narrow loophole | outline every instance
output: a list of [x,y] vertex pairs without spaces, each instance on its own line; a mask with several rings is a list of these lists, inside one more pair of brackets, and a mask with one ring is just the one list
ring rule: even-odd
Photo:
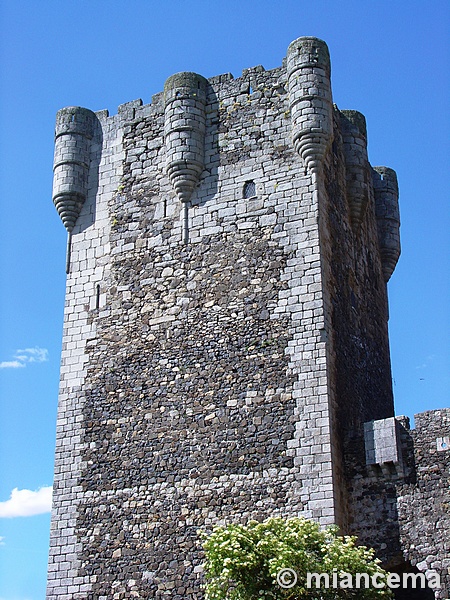
[[100,307],[100,286],[101,285],[97,284],[96,289],[96,309],[98,310]]

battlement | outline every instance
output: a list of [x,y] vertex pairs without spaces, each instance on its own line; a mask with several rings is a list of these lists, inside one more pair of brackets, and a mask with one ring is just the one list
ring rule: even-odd
[[[230,72],[206,78],[193,72],[183,72],[174,74],[167,79],[164,87],[172,85],[172,81],[176,81],[179,76],[192,75],[205,82],[204,91],[207,95],[222,90],[228,95],[248,95],[264,91],[265,83],[271,84],[274,73],[286,72],[285,65],[267,71],[262,65],[243,69],[241,76],[235,77]],[[121,121],[131,120],[135,117],[146,116],[151,112],[163,114],[164,110],[165,90],[152,94],[151,102],[146,103],[140,98],[119,105],[116,114],[111,114],[108,109],[99,110],[94,113],[101,122],[105,124]],[[286,93],[285,88],[280,88],[281,93]],[[132,112],[137,109],[139,113]]]
[[[346,191],[351,223],[356,233],[364,217],[370,194],[375,194],[378,232],[384,279],[389,280],[400,253],[399,237],[398,190],[392,178],[393,170],[383,167],[371,170],[367,155],[367,134],[364,116],[357,112],[333,110],[330,79],[331,67],[327,45],[316,38],[299,38],[290,45],[282,66],[268,71],[259,66],[243,70],[241,77],[235,79],[230,73],[206,79],[196,73],[179,73],[167,78],[164,91],[154,95],[150,104],[143,104],[140,99],[120,105],[117,115],[109,116],[108,111],[93,113],[87,109],[71,108],[60,111],[57,124],[55,163],[54,201],[67,229],[71,232],[86,197],[89,142],[93,136],[93,117],[97,120],[96,129],[98,138],[108,131],[108,137],[126,132],[133,123],[148,121],[164,125],[151,144],[158,144],[158,156],[183,207],[180,238],[186,243],[190,242],[188,204],[194,191],[217,164],[235,160],[243,148],[258,161],[261,148],[254,144],[258,138],[265,146],[271,145],[274,152],[288,152],[291,146],[299,155],[310,174],[320,173],[337,127],[342,137],[346,168]],[[60,138],[60,121],[75,111],[89,119],[90,135],[84,135],[84,147],[79,147],[80,142],[71,141],[76,150],[70,161],[60,162],[58,153],[76,133],[75,124],[64,130],[64,138]],[[133,159],[135,175],[146,170]],[[149,160],[155,160],[154,152],[148,152]],[[147,155],[141,140],[142,158]]]

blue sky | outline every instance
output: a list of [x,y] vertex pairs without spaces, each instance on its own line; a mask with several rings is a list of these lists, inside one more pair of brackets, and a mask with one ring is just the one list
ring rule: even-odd
[[450,4],[448,0],[408,1],[250,1],[52,0],[3,0],[0,9],[0,368],[0,600],[37,600],[44,599],[49,528],[48,491],[52,478],[65,279],[65,231],[51,202],[54,121],[58,109],[72,104],[115,113],[119,104],[138,98],[150,103],[152,94],[161,91],[168,75],[190,69],[208,77],[229,71],[239,77],[242,69],[261,64],[267,69],[279,66],[290,41],[305,34],[325,39],[331,52],[334,102],[342,109],[357,109],[367,116],[370,163],[396,169],[400,187],[402,257],[389,285],[391,344],[396,413],[408,415],[449,405],[449,176],[450,107],[449,56]]

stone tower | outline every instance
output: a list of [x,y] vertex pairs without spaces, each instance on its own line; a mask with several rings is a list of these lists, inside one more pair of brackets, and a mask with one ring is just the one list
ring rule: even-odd
[[[376,544],[386,562],[402,552],[399,534],[376,525],[373,506],[384,494],[386,478],[375,470],[380,463],[392,465],[388,485],[393,490],[388,508],[398,523],[397,487],[408,485],[406,461],[400,459],[401,433],[408,442],[407,424],[394,419],[387,327],[386,285],[400,254],[397,180],[393,170],[368,164],[365,116],[355,111],[340,111],[332,102],[329,53],[325,42],[309,36],[292,42],[282,67],[267,71],[261,66],[245,70],[236,80],[229,73],[208,79],[191,72],[173,74],[148,106],[138,100],[120,106],[117,115],[70,106],[57,115],[53,201],[68,231],[67,286],[57,430],[54,491],[47,599],[201,598],[200,577],[201,550],[197,532],[218,523],[300,515],[339,525],[345,533],[367,531],[365,542]],[[382,552],[383,539],[390,535],[397,545],[392,555]],[[380,460],[380,436],[386,441],[388,460]],[[445,413],[433,419],[438,429],[450,416]],[[376,486],[372,504],[361,500]]]

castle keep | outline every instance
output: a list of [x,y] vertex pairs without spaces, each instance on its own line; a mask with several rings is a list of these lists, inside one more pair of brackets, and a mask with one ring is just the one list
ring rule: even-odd
[[[353,110],[339,110],[332,102],[329,53],[325,42],[308,36],[292,42],[282,66],[267,72],[262,66],[246,69],[238,79],[228,74],[207,79],[192,72],[174,74],[148,106],[137,100],[120,106],[116,116],[72,106],[57,112],[53,200],[68,233],[67,279],[47,600],[144,598],[201,599],[201,549],[197,531],[224,522],[304,515],[326,525],[333,522],[375,548],[388,568],[440,572],[444,588],[448,585],[449,551],[449,410],[433,411],[416,417],[416,429],[410,431],[406,417],[394,418],[387,325],[388,317],[386,286],[400,254],[397,179],[393,170],[368,164],[365,116]],[[435,597],[447,598],[445,588]]]

